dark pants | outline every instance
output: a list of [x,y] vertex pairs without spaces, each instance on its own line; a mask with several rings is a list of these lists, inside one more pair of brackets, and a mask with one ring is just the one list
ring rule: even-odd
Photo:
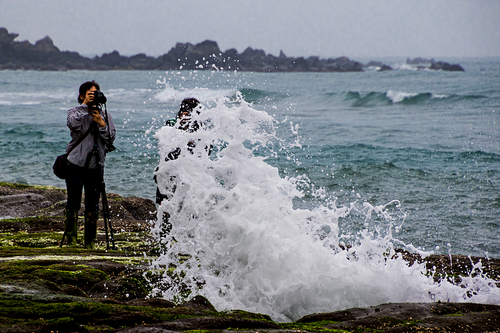
[[66,209],[77,211],[81,208],[82,190],[85,189],[85,212],[95,212],[99,210],[99,205],[100,191],[102,184],[101,172],[99,168],[91,169],[83,168],[69,163],[69,175],[66,179],[67,195],[67,200]]

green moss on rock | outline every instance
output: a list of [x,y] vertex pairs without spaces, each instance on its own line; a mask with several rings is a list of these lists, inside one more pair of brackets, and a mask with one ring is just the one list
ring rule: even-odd
[[44,190],[60,190],[65,191],[64,189],[58,188],[54,186],[46,185],[33,185],[16,183],[0,182],[0,186],[5,186],[9,187],[13,189],[28,189],[28,188]]
[[36,261],[16,261],[14,262],[5,262],[0,264],[0,270],[1,274],[0,281],[6,282],[9,281],[27,281],[40,287],[48,289],[52,291],[58,291],[65,288],[66,285],[71,285],[84,291],[89,290],[97,283],[104,280],[108,280],[109,276],[105,273],[97,269],[82,265],[67,265],[55,264],[50,262]]
[[2,234],[0,238],[0,246],[14,246],[34,248],[43,248],[53,246],[57,246],[61,243],[62,234],[53,232],[51,233],[38,233],[16,232],[18,233]]

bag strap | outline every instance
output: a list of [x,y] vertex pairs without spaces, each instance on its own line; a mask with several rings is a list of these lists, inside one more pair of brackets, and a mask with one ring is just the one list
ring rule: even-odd
[[95,126],[94,127],[95,122],[93,122],[89,127],[87,131],[84,134],[84,135],[79,138],[75,144],[67,153],[67,155],[69,155],[73,149],[81,143],[90,132]]

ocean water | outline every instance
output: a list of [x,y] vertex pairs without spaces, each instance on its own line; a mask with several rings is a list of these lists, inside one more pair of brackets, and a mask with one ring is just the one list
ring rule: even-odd
[[[177,191],[159,207],[159,216],[168,211],[173,228],[168,233],[160,220],[153,224],[152,233],[166,250],[152,262],[152,269],[173,263],[184,272],[182,284],[165,277],[155,291],[170,299],[179,299],[182,287],[204,295],[220,310],[237,308],[269,314],[279,321],[293,320],[308,313],[400,301],[468,301],[500,304],[500,290],[482,274],[473,274],[459,286],[433,282],[419,265],[408,267],[402,259],[386,260],[398,248],[426,254],[456,254],[500,258],[500,59],[459,59],[466,72],[418,71],[397,58],[387,60],[396,71],[352,73],[258,73],[202,71],[121,71],[101,72],[79,71],[58,72],[0,71],[0,151],[1,181],[64,186],[64,182],[53,175],[51,168],[55,157],[63,152],[69,139],[66,118],[67,110],[76,105],[78,85],[94,78],[108,98],[107,110],[113,115],[117,129],[116,150],[108,155],[105,174],[107,192],[154,199],[156,187],[152,177],[157,166],[160,186],[167,192],[174,181]],[[182,99],[191,95],[202,101],[200,120],[206,125],[193,135],[162,125],[174,116]],[[185,153],[176,161],[163,162],[166,154],[194,139],[198,142],[193,154]],[[204,148],[214,146],[209,157]]]

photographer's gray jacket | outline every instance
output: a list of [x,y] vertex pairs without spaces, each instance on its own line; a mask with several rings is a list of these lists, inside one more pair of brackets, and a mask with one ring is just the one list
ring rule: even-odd
[[[114,143],[116,131],[112,117],[110,113],[104,111],[100,111],[101,116],[107,124],[107,127],[100,128],[93,120],[88,108],[84,103],[79,106],[68,110],[67,125],[71,131],[71,135],[72,139],[68,145],[66,151],[69,151],[73,147],[80,137],[84,135],[91,125],[95,124],[94,127],[84,140],[75,147],[68,156],[68,161],[71,163],[81,167],[85,166],[89,154],[94,146],[94,142],[96,139],[101,163],[104,165],[106,154],[106,145]],[[89,162],[88,168],[97,168],[96,156],[92,156]]]

